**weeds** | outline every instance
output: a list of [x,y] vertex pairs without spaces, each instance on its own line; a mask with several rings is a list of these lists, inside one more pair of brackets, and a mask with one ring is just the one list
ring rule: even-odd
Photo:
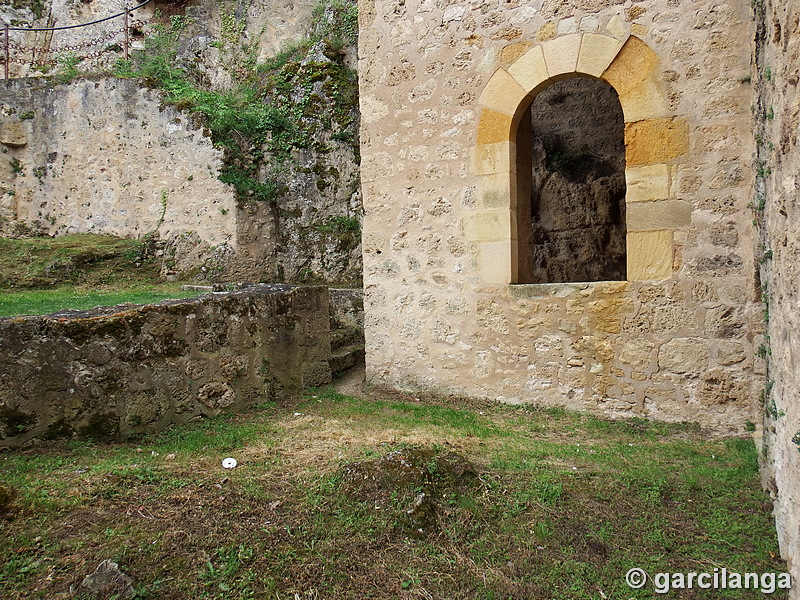
[[[357,94],[356,74],[343,65],[338,40],[354,44],[357,21],[356,4],[352,2],[337,0],[332,4],[320,6],[315,12],[318,22],[310,38],[294,45],[261,66],[256,64],[257,39],[248,45],[243,24],[235,18],[234,3],[220,2],[222,35],[216,44],[230,60],[226,64],[238,83],[226,93],[206,90],[197,75],[177,58],[179,40],[192,23],[186,17],[172,16],[168,25],[157,25],[152,35],[146,39],[144,51],[135,53],[131,61],[118,61],[114,73],[121,77],[144,77],[166,93],[166,100],[182,110],[188,110],[205,118],[215,144],[225,151],[225,167],[219,175],[220,180],[233,185],[241,201],[258,201],[275,202],[283,190],[280,180],[294,152],[310,147],[315,136],[323,130],[355,146]],[[320,62],[299,60],[318,45],[332,59]]]

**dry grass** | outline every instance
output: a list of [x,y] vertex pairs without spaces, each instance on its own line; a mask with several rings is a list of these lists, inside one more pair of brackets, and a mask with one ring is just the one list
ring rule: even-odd
[[[361,400],[325,390],[296,401],[229,418],[216,419],[124,445],[66,443],[0,454],[3,470],[0,479],[18,490],[13,513],[0,526],[0,598],[74,598],[84,576],[109,557],[136,581],[138,598],[178,599],[497,598],[650,598],[654,590],[631,591],[623,577],[632,565],[655,571],[698,570],[724,564],[729,570],[781,571],[768,501],[758,486],[753,443],[747,440],[711,440],[695,427],[631,421],[611,422],[561,411],[530,411],[453,398],[411,396],[374,390]],[[455,493],[438,507],[439,530],[424,536],[411,536],[402,524],[406,501],[398,494],[394,504],[362,502],[342,492],[339,474],[345,463],[413,444],[460,453],[479,467],[480,486]],[[240,466],[226,472],[219,463],[226,456],[236,457]],[[712,597],[695,589],[670,595],[679,598]],[[752,590],[714,597],[758,598]]]

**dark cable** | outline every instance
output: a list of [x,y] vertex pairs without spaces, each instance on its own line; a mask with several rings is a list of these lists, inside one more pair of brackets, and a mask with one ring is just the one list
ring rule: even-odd
[[154,0],[145,0],[144,2],[132,8],[117,14],[94,21],[86,23],[60,27],[46,28],[24,28],[8,27],[8,31],[29,31],[36,32],[65,30],[87,26],[99,23],[122,16],[127,12],[129,13],[140,8]]

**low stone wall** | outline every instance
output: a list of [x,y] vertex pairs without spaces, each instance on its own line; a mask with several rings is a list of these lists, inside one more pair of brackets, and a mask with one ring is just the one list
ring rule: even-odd
[[210,294],[187,300],[173,300],[146,306],[126,305],[84,312],[71,311],[45,316],[0,319],[0,446],[17,447],[31,442],[72,436],[119,439],[204,415],[237,410],[256,403],[270,400],[330,381],[330,342],[328,292],[324,287],[297,287],[282,285],[259,285],[240,291]]

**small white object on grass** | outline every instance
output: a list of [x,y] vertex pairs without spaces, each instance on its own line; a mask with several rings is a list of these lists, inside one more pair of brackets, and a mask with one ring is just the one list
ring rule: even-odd
[[223,459],[222,464],[223,468],[228,469],[232,469],[236,467],[238,463],[236,459],[230,457]]

